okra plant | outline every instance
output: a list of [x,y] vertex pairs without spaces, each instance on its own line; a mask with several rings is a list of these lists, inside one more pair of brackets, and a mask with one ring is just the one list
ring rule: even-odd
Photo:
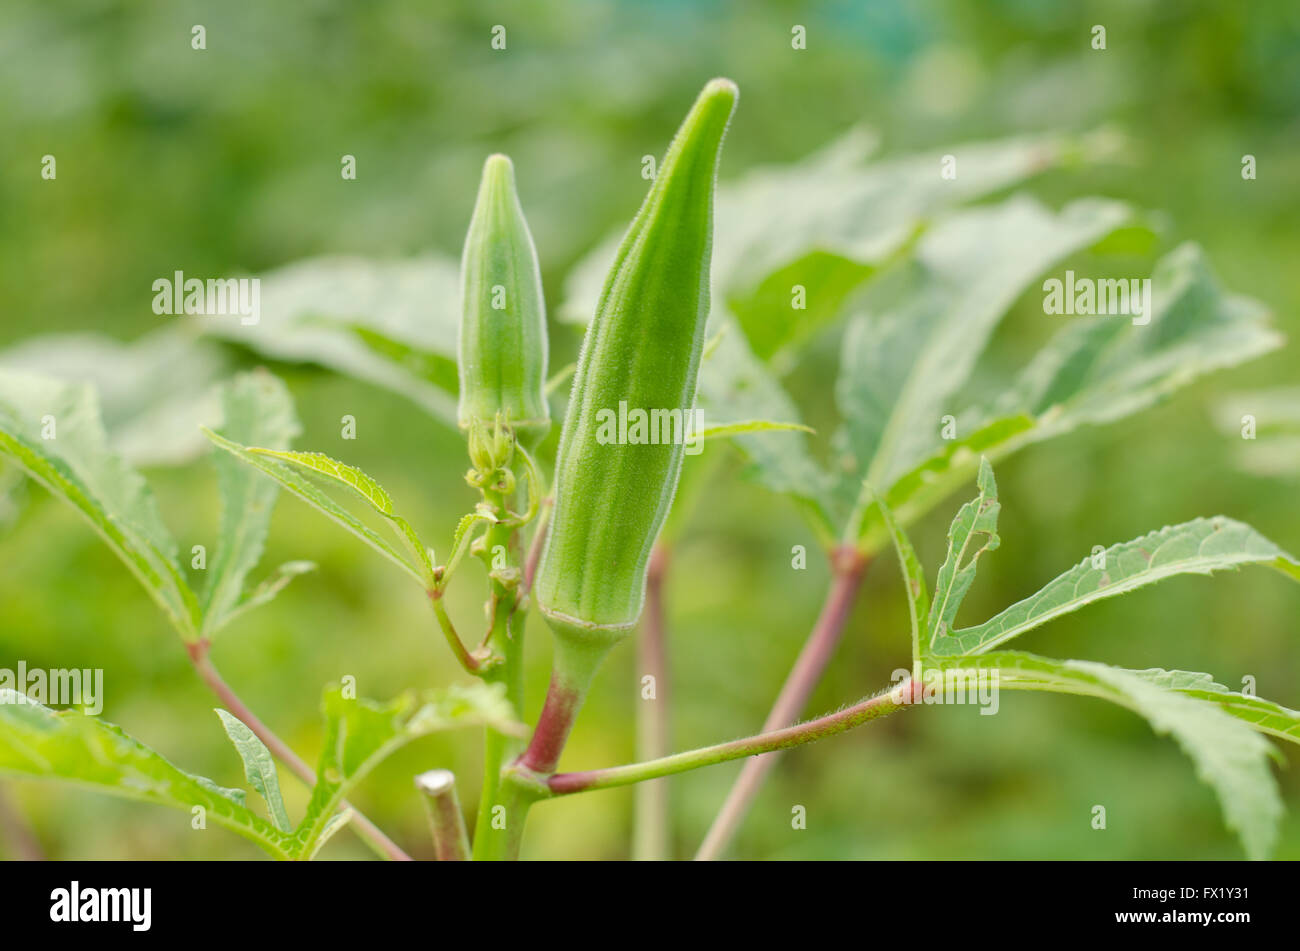
[[[1103,699],[1132,710],[1188,753],[1250,858],[1271,854],[1282,809],[1266,737],[1300,744],[1300,712],[1184,670],[1130,670],[1090,660],[1055,660],[1008,648],[1009,642],[1058,617],[1168,578],[1258,564],[1300,581],[1298,560],[1250,526],[1223,515],[1196,518],[1090,552],[1033,595],[974,625],[957,622],[982,557],[998,548],[1000,504],[992,464],[1037,441],[1130,416],[1199,376],[1281,346],[1260,305],[1221,289],[1195,245],[1180,246],[1157,263],[1145,319],[1067,324],[1002,393],[961,406],[962,388],[1000,319],[1031,281],[1074,253],[1149,231],[1148,223],[1122,204],[1092,198],[1052,211],[1023,196],[968,206],[1057,163],[1090,161],[1095,142],[1047,136],[963,149],[963,183],[939,182],[929,155],[862,166],[862,141],[854,137],[788,172],[769,171],[718,189],[719,163],[739,92],[723,79],[708,82],[682,124],[627,232],[574,270],[561,322],[587,322],[554,458],[546,438],[566,370],[548,376],[548,329],[539,262],[508,157],[486,159],[460,266],[311,262],[267,278],[265,327],[213,324],[210,334],[282,361],[309,361],[397,390],[465,438],[472,506],[432,549],[376,480],[351,463],[292,447],[302,430],[286,385],[266,369],[236,374],[213,390],[219,413],[205,429],[221,490],[220,541],[200,586],[186,572],[149,487],[103,424],[94,387],[33,370],[31,357],[0,359],[0,453],[82,514],[157,603],[220,704],[217,714],[265,808],[250,806],[246,792],[185,772],[119,728],[85,712],[52,710],[6,686],[0,705],[0,773],[65,781],[203,814],[281,859],[310,859],[345,825],[389,859],[408,852],[346,802],[355,785],[397,748],[437,730],[482,728],[485,766],[471,836],[453,773],[438,767],[414,777],[410,796],[424,798],[438,859],[517,858],[531,808],[550,799],[655,780],[730,760],[749,759],[697,855],[723,856],[776,753],[968,691],[987,697],[1002,689],[1058,692]],[[704,440],[733,441],[758,481],[803,511],[833,570],[825,607],[760,733],[680,753],[664,748],[663,730],[648,729],[642,761],[574,772],[560,770],[562,754],[603,660],[637,630],[661,659],[664,576],[696,488],[716,470],[684,460]],[[324,689],[322,753],[312,769],[244,704],[215,668],[210,648],[218,635],[314,565],[295,560],[251,585],[280,489],[335,522],[410,577],[466,680],[380,702],[359,699],[346,680]],[[897,558],[909,621],[909,672],[845,709],[798,721],[842,634],[868,565],[889,550]],[[821,458],[780,377],[815,337],[844,325],[835,395],[841,423]],[[523,649],[526,616],[535,608],[550,632],[553,672],[539,716],[527,725]],[[973,480],[975,497],[956,507],[942,564],[927,578],[906,530]],[[446,595],[468,558],[482,560],[486,575],[482,636],[448,608]],[[772,295],[791,283],[820,302],[799,321],[768,321]],[[293,822],[281,794],[277,761],[312,788],[305,814]],[[661,830],[638,838],[637,855],[666,855]],[[643,797],[637,819],[663,824],[663,799]]]

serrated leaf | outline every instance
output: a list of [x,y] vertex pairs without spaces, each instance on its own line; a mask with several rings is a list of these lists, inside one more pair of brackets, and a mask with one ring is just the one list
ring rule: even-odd
[[999,651],[974,657],[929,660],[926,665],[936,670],[997,671],[997,688],[1044,690],[1097,697],[1127,707],[1145,718],[1157,734],[1170,735],[1193,761],[1198,776],[1216,792],[1228,827],[1237,833],[1249,858],[1266,859],[1275,844],[1283,807],[1268,761],[1274,749],[1245,722],[1226,713],[1215,703],[1170,687],[1179,680],[1171,672],[1155,670],[1134,671],[1081,660],[1057,661],[1018,652]]
[[[236,615],[252,606],[245,596],[246,579],[261,558],[277,493],[277,485],[226,453],[218,452],[214,455],[222,503],[219,541],[207,570],[207,583],[203,596],[203,637],[210,638]],[[266,371],[239,375],[219,388],[224,421],[218,432],[233,442],[285,447],[301,432],[289,393],[282,382]],[[258,604],[268,600],[294,575],[280,575],[282,583],[259,588]]]
[[245,806],[243,791],[222,788],[210,780],[184,772],[160,755],[113,725],[77,712],[55,712],[10,689],[0,689],[0,773],[35,778],[61,780],[125,798],[156,803],[187,811],[201,806],[209,819],[251,840],[275,858],[287,858],[292,840]]
[[996,205],[960,211],[943,220],[921,238],[914,258],[877,280],[847,306],[852,315],[845,336],[836,394],[846,425],[847,445],[858,463],[858,472],[874,485],[887,487],[941,447],[939,433],[944,415],[956,415],[950,401],[968,377],[1002,316],[1037,276],[1068,255],[1095,244],[1130,221],[1130,211],[1120,203],[1091,199],[1074,202],[1056,214],[1023,195]]
[[1201,375],[1255,358],[1281,345],[1282,337],[1267,326],[1267,310],[1256,301],[1226,292],[1216,280],[1200,247],[1185,243],[1158,261],[1151,276],[1153,304],[1149,324],[1136,324],[1128,317],[1064,317],[1068,324],[1032,359],[1013,386],[987,409],[974,413],[986,419],[1024,411],[1036,417],[1037,427],[1021,444],[1060,435],[1085,424],[1106,424],[1144,409]]
[[280,788],[277,770],[270,752],[258,737],[239,719],[222,709],[216,709],[224,730],[243,762],[247,780],[266,802],[274,824],[281,832],[290,833],[294,828],[288,818]]
[[985,652],[1045,623],[1095,601],[1113,597],[1179,574],[1205,574],[1249,564],[1269,565],[1298,578],[1297,560],[1246,524],[1219,516],[1199,519],[1154,531],[1131,541],[1111,546],[1100,556],[1089,556],[1029,598],[1018,602],[982,624],[953,632],[950,626],[937,634],[930,647],[936,655],[967,655]]
[[250,448],[233,442],[205,428],[205,435],[219,447],[273,478],[285,489],[347,530],[404,570],[423,585],[425,581],[424,574],[378,534],[333,500],[324,492],[293,468],[266,455],[252,452]]
[[324,694],[325,738],[314,790],[305,816],[295,833],[293,854],[300,857],[314,852],[349,791],[384,759],[409,742],[432,733],[457,728],[486,725],[501,733],[520,736],[524,731],[505,696],[504,685],[477,683],[466,686],[457,685],[416,695],[413,691],[385,704],[345,698],[339,686],[330,687]]
[[260,319],[246,326],[238,315],[205,317],[201,327],[207,332],[278,360],[314,363],[389,390],[410,400],[447,426],[455,427],[457,385],[456,354],[460,293],[458,262],[438,255],[399,261],[379,261],[333,256],[300,261],[260,276]]
[[979,494],[960,508],[949,529],[947,556],[937,575],[926,635],[922,642],[923,654],[933,652],[937,643],[947,636],[952,627],[958,609],[975,577],[978,559],[984,552],[996,549],[1001,541],[996,531],[1000,507],[997,497],[997,489],[991,465],[983,458],[977,482]]
[[385,490],[372,478],[358,468],[348,465],[319,452],[281,451],[258,447],[249,447],[248,452],[261,456],[271,457],[325,477],[349,489],[390,522],[421,568],[426,585],[431,587],[433,583],[434,569],[426,548],[407,520],[395,513],[393,502]]
[[108,448],[94,391],[87,385],[68,384],[22,371],[0,371],[0,454],[9,457],[54,494],[76,508],[136,576],[186,641],[197,639],[200,622],[200,606],[177,561],[177,546],[164,524],[153,495],[144,479]]
[[[910,525],[957,489],[968,483],[978,469],[982,457],[996,462],[998,451],[1035,426],[1034,419],[1026,414],[993,420],[964,438],[944,442],[943,447],[919,465],[895,481],[884,495],[900,526]],[[855,528],[859,550],[872,555],[889,543],[890,532],[875,508],[868,508]]]

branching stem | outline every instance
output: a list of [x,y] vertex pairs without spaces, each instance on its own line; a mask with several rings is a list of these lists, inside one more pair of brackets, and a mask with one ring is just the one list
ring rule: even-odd
[[[188,645],[190,658],[201,679],[221,701],[225,708],[245,724],[267,747],[274,756],[282,762],[310,788],[314,786],[316,779],[315,771],[256,716],[221,677],[209,657],[209,642],[201,640]],[[365,842],[383,857],[393,860],[408,861],[412,858],[354,807],[344,801],[342,807],[352,809],[353,817],[349,824]]]

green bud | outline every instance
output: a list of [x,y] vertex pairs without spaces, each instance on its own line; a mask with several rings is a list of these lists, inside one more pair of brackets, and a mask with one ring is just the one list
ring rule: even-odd
[[[714,187],[722,141],[739,93],[731,81],[717,78],[705,87],[671,144],[655,182],[621,244],[585,338],[560,441],[555,477],[556,499],[547,545],[536,579],[536,598],[567,654],[582,654],[595,662],[636,624],[643,604],[648,556],[670,507],[680,474],[686,426],[691,419],[708,311]],[[682,422],[681,438],[657,444],[610,444],[608,420],[622,401],[630,409],[675,411]]]
[[459,425],[468,429],[476,421],[490,425],[499,417],[528,443],[539,441],[551,424],[544,390],[547,361],[547,343],[543,294],[536,251],[517,196],[512,163],[503,155],[492,155],[486,161],[462,259],[462,317],[459,336]]

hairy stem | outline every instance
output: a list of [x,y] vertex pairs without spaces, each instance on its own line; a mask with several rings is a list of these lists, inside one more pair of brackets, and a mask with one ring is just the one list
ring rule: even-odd
[[[524,695],[522,630],[516,631],[516,611],[518,604],[518,582],[511,584],[504,579],[518,569],[517,536],[512,524],[492,524],[485,535],[483,557],[491,573],[498,551],[504,553],[504,572],[499,570],[492,576],[489,606],[491,625],[485,644],[489,656],[500,661],[481,673],[485,681],[505,684],[507,698],[519,716],[523,716]],[[484,753],[484,778],[475,825],[474,854],[475,859],[495,858],[492,842],[501,830],[493,828],[494,810],[501,805],[501,775],[503,767],[519,750],[519,741],[490,728],[485,732]],[[499,518],[505,519],[507,512],[506,500],[498,490],[484,490],[484,497],[495,509]]]
[[843,710],[800,724],[746,738],[639,763],[590,771],[554,774],[548,778],[547,787],[551,795],[557,796],[634,784],[735,759],[765,754],[808,743],[847,731],[867,722],[900,711],[912,701],[914,687],[910,681],[889,691],[864,700]]
[[[249,709],[221,677],[208,656],[209,642],[201,641],[189,645],[189,656],[201,679],[222,702],[226,709],[244,723],[267,747],[274,756],[286,765],[310,788],[314,786],[316,779],[315,771],[305,762]],[[393,860],[410,861],[410,856],[353,806],[345,802],[342,807],[353,809],[353,818],[349,824],[364,841],[383,857]]]
[[[663,586],[671,555],[671,549],[661,541],[652,551],[647,572],[646,598],[639,642],[639,668],[642,677],[653,676],[654,696],[649,699],[643,697],[637,707],[637,756],[642,761],[659,759],[669,754],[670,734],[669,676],[663,598]],[[635,801],[633,858],[642,861],[662,861],[670,858],[669,787],[666,780],[658,779],[639,785],[636,790]]]
[[[764,733],[781,730],[796,721],[825,670],[838,645],[869,560],[853,547],[845,545],[833,550],[831,583],[819,617],[763,726]],[[746,763],[714,821],[696,855],[697,860],[717,859],[729,845],[767,775],[776,762],[776,756],[763,756]]]

